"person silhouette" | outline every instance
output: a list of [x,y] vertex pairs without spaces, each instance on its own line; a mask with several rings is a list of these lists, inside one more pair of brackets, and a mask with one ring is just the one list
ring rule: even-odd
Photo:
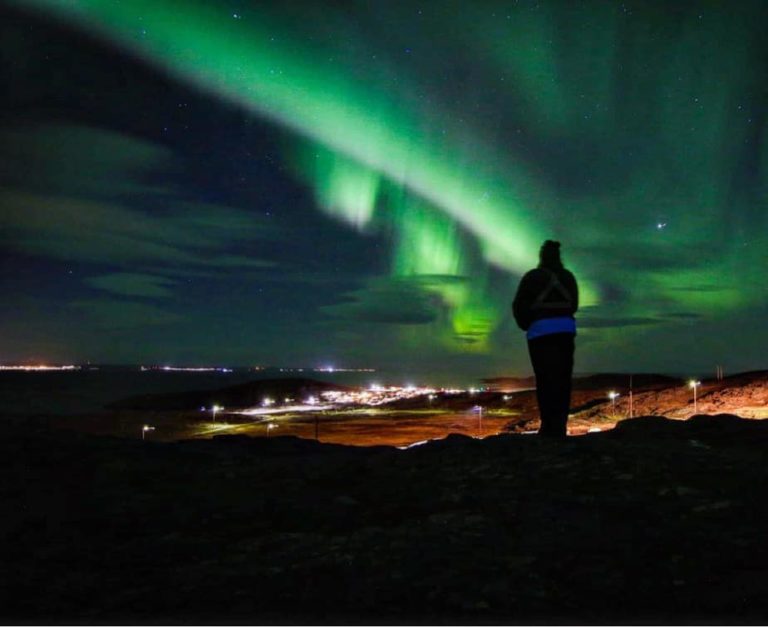
[[519,327],[526,332],[529,353],[536,380],[536,391],[541,421],[539,435],[547,437],[560,438],[566,437],[575,346],[576,324],[574,315],[578,309],[578,286],[574,275],[563,266],[560,254],[560,242],[546,240],[540,248],[540,265],[525,274],[520,283],[512,305],[514,317]]

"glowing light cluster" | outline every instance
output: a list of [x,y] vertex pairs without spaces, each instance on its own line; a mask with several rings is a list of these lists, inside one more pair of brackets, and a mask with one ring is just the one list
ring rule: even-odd
[[44,365],[0,365],[0,371],[23,371],[27,372],[50,371],[67,371],[80,370],[81,366],[71,365],[56,366]]
[[365,406],[374,407],[401,400],[425,397],[432,403],[439,395],[454,395],[464,393],[465,390],[454,388],[441,388],[421,387],[409,385],[404,387],[372,385],[367,389],[360,389],[348,391],[330,391],[322,392],[319,396],[308,396],[303,403],[292,404],[293,399],[285,398],[285,404],[277,406],[274,400],[268,397],[262,399],[261,407],[255,407],[232,413],[254,416],[276,414],[311,412],[318,412],[346,406]]
[[340,372],[376,372],[376,370],[371,368],[340,368],[332,366],[323,366],[325,367],[314,368],[313,371],[316,372],[325,372],[329,373]]
[[140,369],[142,372],[147,371],[179,372],[209,372],[232,373],[234,369],[223,367],[192,367],[170,366],[141,366]]
[[320,396],[326,401],[336,405],[358,405],[375,406],[382,405],[396,401],[432,395],[439,391],[434,388],[410,386],[404,387],[391,386],[387,387],[379,386],[372,386],[368,389],[349,391],[330,391],[322,392]]
[[303,372],[308,371],[326,373],[353,372],[376,372],[376,369],[370,368],[340,368],[332,366],[321,366],[323,367],[309,368],[294,368],[284,367],[278,368],[279,372]]
[[319,412],[335,408],[332,404],[323,404],[316,402],[308,402],[304,404],[288,404],[276,407],[271,404],[231,412],[232,414],[236,414],[250,416],[260,416],[284,414]]

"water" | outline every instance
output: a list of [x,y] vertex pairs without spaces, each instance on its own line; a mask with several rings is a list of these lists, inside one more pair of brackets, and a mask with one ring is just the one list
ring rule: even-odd
[[[0,371],[0,405],[3,415],[35,415],[46,414],[65,415],[101,411],[107,403],[131,396],[143,394],[215,389],[256,380],[277,378],[300,377],[344,385],[367,386],[372,383],[402,385],[408,382],[400,375],[382,372],[346,372],[282,371],[275,369],[256,370],[236,369],[231,372],[191,372],[141,371],[138,366],[102,366],[97,369],[40,372]],[[412,383],[438,385],[442,383],[417,380]]]

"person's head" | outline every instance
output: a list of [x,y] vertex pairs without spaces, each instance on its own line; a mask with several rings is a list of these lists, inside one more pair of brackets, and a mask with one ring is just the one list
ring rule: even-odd
[[539,266],[549,268],[559,268],[563,266],[560,254],[560,242],[550,240],[546,240],[541,247],[540,252],[540,261]]

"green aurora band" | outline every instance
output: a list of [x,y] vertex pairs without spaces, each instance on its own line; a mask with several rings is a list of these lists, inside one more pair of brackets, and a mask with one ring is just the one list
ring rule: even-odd
[[[739,11],[705,2],[706,16],[695,6],[681,9],[676,20],[650,2],[629,21],[613,3],[545,3],[492,12],[482,5],[437,3],[428,29],[436,33],[422,59],[399,65],[331,7],[302,6],[302,19],[278,6],[247,9],[235,16],[217,2],[35,0],[30,3],[110,39],[155,66],[275,122],[294,134],[285,155],[298,179],[314,190],[318,208],[360,232],[390,231],[395,235],[390,277],[433,295],[436,311],[449,310],[442,337],[446,347],[483,351],[508,310],[511,281],[504,292],[491,279],[499,270],[517,276],[535,264],[538,247],[546,236],[565,240],[567,261],[581,279],[585,327],[618,334],[607,321],[636,320],[672,325],[688,317],[726,313],[765,300],[760,290],[749,288],[766,259],[765,198],[768,179],[768,154],[760,153],[755,181],[740,179],[753,131],[749,110],[762,73],[749,63],[758,33],[749,26],[764,17],[759,3],[741,5]],[[387,33],[394,45],[423,37],[410,3],[391,2],[361,12],[360,19],[402,25],[400,32]],[[310,38],[307,30],[321,23],[354,41],[353,53],[332,38]],[[471,75],[447,60],[459,50],[465,64],[482,69]],[[500,142],[516,127],[521,142]],[[554,162],[568,163],[566,175],[554,173]]]

